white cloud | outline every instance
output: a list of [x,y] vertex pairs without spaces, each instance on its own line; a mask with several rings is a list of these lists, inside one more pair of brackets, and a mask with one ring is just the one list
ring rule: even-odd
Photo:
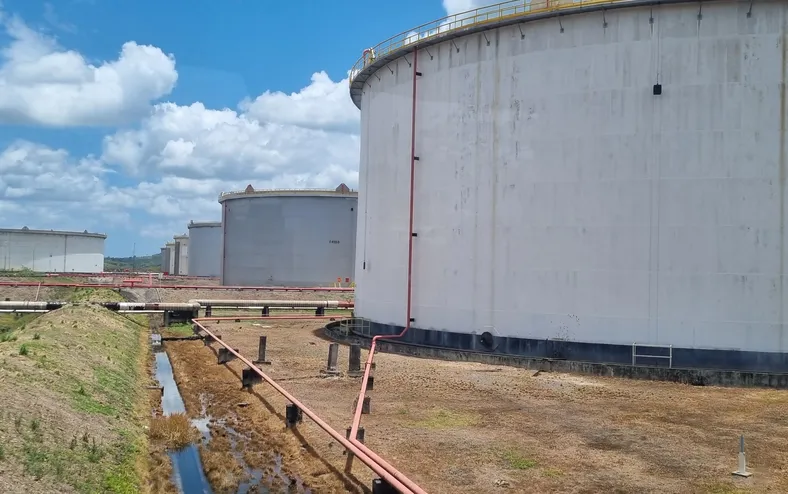
[[6,63],[0,67],[0,123],[25,123],[52,126],[96,125],[122,121],[142,112],[139,119],[104,137],[100,156],[75,156],[66,150],[20,140],[0,152],[0,224],[36,228],[69,228],[105,231],[111,226],[125,228],[139,235],[155,237],[163,241],[185,231],[188,220],[218,220],[222,214],[217,200],[221,191],[243,190],[250,183],[256,188],[334,188],[342,182],[355,189],[358,181],[359,138],[358,131],[359,112],[350,100],[347,79],[335,82],[324,72],[313,73],[310,84],[295,93],[268,91],[238,103],[239,110],[206,108],[200,101],[187,106],[166,102],[151,105],[151,100],[168,93],[177,79],[173,59],[157,48],[126,43],[118,60],[98,66],[89,65],[80,53],[59,48],[55,41],[30,29],[20,19],[6,19],[5,24],[14,41],[1,52]]
[[359,112],[348,96],[349,79],[344,79],[335,84],[325,71],[312,74],[311,84],[297,93],[286,94],[282,92],[266,91],[254,100],[244,100],[240,106],[248,116],[264,122],[298,125],[304,127],[349,129],[355,131],[359,121]]
[[488,0],[443,0],[442,4],[448,15],[452,15],[478,8],[495,3]]
[[200,102],[185,107],[166,102],[156,106],[151,114],[137,129],[120,131],[105,138],[103,158],[108,164],[121,166],[129,173],[136,176],[173,176],[193,179],[254,180],[276,183],[293,181],[284,177],[303,176],[305,183],[313,183],[328,170],[336,170],[336,175],[343,178],[352,177],[355,183],[358,159],[359,139],[357,134],[303,127],[297,125],[259,121],[246,114],[241,114],[229,109],[217,110],[207,109]]
[[177,80],[174,57],[163,53],[159,48],[130,42],[124,44],[117,60],[103,63],[97,66],[90,63],[78,52],[61,48],[55,40],[31,29],[18,17],[0,17],[1,24],[13,41],[0,51],[0,124],[30,124],[59,127],[105,125],[128,122],[145,114],[152,101],[170,93]]

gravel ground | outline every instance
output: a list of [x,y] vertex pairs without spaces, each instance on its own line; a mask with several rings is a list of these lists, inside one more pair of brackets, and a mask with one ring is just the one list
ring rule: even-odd
[[[598,493],[678,493],[788,492],[788,391],[683,386],[669,383],[545,373],[481,364],[437,361],[378,353],[370,415],[363,415],[366,444],[430,493],[543,492]],[[296,436],[282,427],[285,400],[267,385],[256,385],[254,396],[238,390],[242,366],[236,361],[217,369],[214,351],[199,342],[179,342],[168,347],[191,414],[199,414],[198,395],[211,396],[208,412],[215,417],[232,417],[246,433],[262,432],[252,449],[284,449],[286,466],[309,480],[319,479],[322,487],[315,492],[343,492],[345,458],[340,447],[306,418]],[[247,324],[213,324],[208,326],[247,356],[255,357],[259,334],[268,335],[268,357],[273,363],[263,369],[341,433],[349,426],[361,379],[320,377],[319,369],[324,368],[329,343],[318,336],[319,322],[267,322]],[[739,433],[746,435],[748,462],[755,475],[749,479],[734,478]],[[361,485],[369,487],[373,474],[356,460],[352,472]],[[348,347],[340,347],[340,369],[347,369]],[[292,445],[302,444],[301,455]],[[242,408],[235,406],[241,401],[250,403]]]

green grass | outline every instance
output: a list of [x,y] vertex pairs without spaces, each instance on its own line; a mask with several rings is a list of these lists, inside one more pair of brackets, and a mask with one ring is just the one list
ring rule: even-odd
[[191,323],[176,323],[164,328],[162,332],[166,335],[171,336],[191,336],[194,334]]
[[475,426],[478,422],[478,417],[476,414],[464,412],[435,409],[430,412],[430,416],[415,423],[419,426],[434,429],[455,428]]
[[52,297],[58,301],[78,303],[102,301],[111,302],[121,302],[125,300],[120,293],[110,288],[80,288],[58,287],[54,289]]
[[538,465],[537,461],[526,457],[515,451],[507,451],[502,454],[503,458],[508,464],[510,468],[518,470],[525,470],[533,468]]
[[[95,306],[75,306],[54,311],[39,318],[0,320],[7,327],[0,335],[0,352],[12,354],[14,343],[1,343],[2,335],[13,334],[20,339],[19,355],[27,355],[27,359],[4,359],[1,366],[16,374],[21,390],[45,394],[52,398],[62,397],[64,413],[78,414],[79,420],[101,427],[100,439],[86,434],[77,437],[65,436],[61,428],[31,415],[26,411],[12,417],[9,410],[7,420],[13,420],[14,427],[0,428],[0,443],[4,448],[1,459],[18,461],[26,475],[68,486],[81,493],[135,493],[141,490],[138,468],[140,455],[146,454],[145,418],[135,411],[141,400],[146,399],[143,384],[148,377],[139,360],[146,349],[143,337],[148,328],[147,316],[139,315],[129,318]],[[15,435],[23,441],[8,441],[7,434]],[[87,297],[96,296],[93,292],[81,295]]]

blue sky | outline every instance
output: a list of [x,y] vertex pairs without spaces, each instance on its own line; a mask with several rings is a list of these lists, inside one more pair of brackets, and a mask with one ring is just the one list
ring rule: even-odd
[[218,192],[246,187],[334,187],[342,182],[356,188],[358,160],[358,112],[347,95],[347,71],[364,49],[392,35],[445,15],[490,2],[471,0],[400,0],[396,2],[333,1],[187,0],[0,0],[0,226],[10,228],[73,229],[107,232],[106,255],[130,255],[135,242],[137,255],[156,252],[173,234],[185,232],[188,221],[220,220]]

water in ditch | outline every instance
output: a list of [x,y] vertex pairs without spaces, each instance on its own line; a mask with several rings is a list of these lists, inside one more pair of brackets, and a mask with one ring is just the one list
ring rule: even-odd
[[[167,452],[173,467],[173,480],[180,493],[187,494],[212,494],[212,490],[203,470],[198,447],[193,443],[179,450]],[[160,385],[164,389],[161,403],[164,416],[186,412],[184,403],[175,382],[170,361],[166,353],[158,350],[155,354],[155,375]]]
[[[202,404],[201,417],[192,420],[192,425],[201,433],[203,443],[206,444],[212,439],[209,424],[225,430],[231,443],[231,453],[243,470],[245,477],[236,490],[236,494],[247,494],[253,487],[255,493],[266,494],[270,492],[264,485],[269,484],[278,479],[282,484],[295,487],[295,492],[309,494],[309,489],[304,489],[300,479],[291,480],[281,470],[281,456],[277,455],[272,472],[266,476],[262,470],[253,468],[247,464],[243,457],[242,443],[250,439],[223,422],[215,420],[206,414],[207,402],[205,396],[199,396]],[[173,481],[181,494],[212,494],[212,490],[203,469],[197,444],[191,444],[181,450],[168,452],[173,468]],[[155,372],[158,382],[164,389],[161,403],[164,415],[186,413],[185,405],[177,387],[168,355],[163,351],[158,351],[154,354],[156,363]]]

